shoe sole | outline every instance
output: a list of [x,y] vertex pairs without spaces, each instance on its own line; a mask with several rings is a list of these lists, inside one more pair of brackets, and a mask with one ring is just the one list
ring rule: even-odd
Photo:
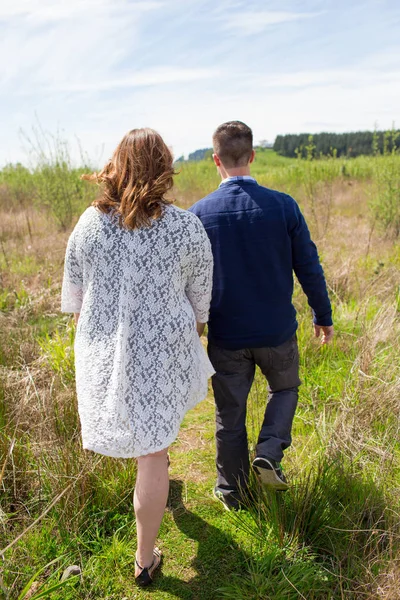
[[213,493],[213,495],[214,499],[218,501],[223,507],[226,511],[230,512],[232,510],[214,490]]
[[230,506],[229,504],[225,503],[221,496],[217,494],[214,489],[213,493],[213,497],[223,506],[226,511],[231,512],[235,512],[243,510],[245,510],[245,506]]
[[277,475],[273,468],[264,468],[261,466],[253,463],[253,468],[260,478],[263,485],[274,488],[275,490],[282,491],[286,491],[289,487],[289,485],[281,480]]

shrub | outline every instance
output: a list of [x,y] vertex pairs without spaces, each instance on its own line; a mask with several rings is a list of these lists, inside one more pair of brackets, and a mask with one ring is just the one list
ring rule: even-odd
[[374,143],[376,158],[374,162],[374,182],[373,195],[370,201],[370,206],[374,219],[384,230],[389,235],[397,239],[400,234],[400,154],[397,145],[397,141],[399,138],[399,132],[392,130],[385,133],[383,152],[379,151],[377,143]]
[[23,134],[29,154],[34,165],[33,178],[35,189],[35,199],[38,206],[47,208],[61,230],[66,230],[71,226],[74,216],[81,213],[92,200],[96,190],[80,179],[80,174],[85,171],[89,171],[93,169],[88,163],[80,148],[82,168],[75,168],[72,160],[70,143],[58,133],[54,135],[45,132],[40,126],[32,129],[32,136]]

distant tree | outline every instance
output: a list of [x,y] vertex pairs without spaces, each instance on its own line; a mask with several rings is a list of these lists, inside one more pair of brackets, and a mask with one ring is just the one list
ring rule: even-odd
[[[338,133],[323,132],[312,135],[312,140],[315,147],[314,152],[314,156],[329,155],[336,149],[337,156],[343,156],[354,157],[360,155],[370,155],[378,152],[383,153],[385,144],[390,152],[393,148],[400,148],[400,137],[385,137],[385,132],[379,131],[374,132],[370,131],[358,131],[360,132]],[[306,157],[310,134],[306,133],[294,134],[278,135],[275,140],[273,148],[277,153],[283,156],[292,157],[299,156]]]
[[273,142],[267,141],[269,140],[263,139],[265,140],[260,140],[258,144],[258,147],[263,148],[273,148],[274,145]]
[[203,160],[206,156],[208,152],[210,157],[212,153],[212,148],[206,148],[204,149],[199,149],[193,152],[188,155],[188,160],[191,161],[196,161]]

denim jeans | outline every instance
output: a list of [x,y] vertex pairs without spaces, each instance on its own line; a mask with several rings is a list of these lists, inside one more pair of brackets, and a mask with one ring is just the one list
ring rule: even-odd
[[228,350],[209,343],[208,350],[210,359],[216,372],[212,379],[216,407],[217,489],[227,496],[237,496],[239,489],[246,491],[249,473],[249,459],[246,424],[247,399],[254,379],[256,364],[260,367],[269,384],[269,400],[266,406],[263,423],[259,434],[256,452],[279,462],[283,456],[283,451],[291,445],[291,428],[297,405],[299,380],[299,357],[296,335],[278,347],[249,348],[238,350]]

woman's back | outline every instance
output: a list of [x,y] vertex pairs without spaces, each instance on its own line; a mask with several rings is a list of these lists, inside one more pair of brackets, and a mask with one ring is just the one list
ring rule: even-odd
[[160,551],[154,547],[168,495],[168,447],[176,439],[184,414],[207,395],[207,380],[214,371],[198,337],[207,321],[211,296],[213,261],[209,239],[198,218],[172,206],[171,190],[175,173],[172,152],[157,132],[148,128],[130,130],[123,138],[102,170],[83,177],[99,184],[101,193],[91,208],[85,211],[71,235],[67,246],[62,295],[62,310],[75,313],[77,325],[75,344],[76,387],[84,448],[112,457],[137,458],[137,479],[134,496],[138,545],[135,563],[135,579],[140,586],[148,585],[161,561]]
[[[153,314],[158,316],[152,327],[160,328],[161,321],[179,317],[181,311],[190,305],[185,289],[192,272],[199,260],[206,237],[200,222],[189,213],[173,206],[167,206],[161,219],[154,220],[151,226],[130,230],[120,227],[117,218],[99,212],[93,207],[87,209],[80,220],[69,243],[69,281],[81,285],[85,300],[81,309],[81,327],[86,314],[94,327],[99,318],[103,317],[97,327],[106,329],[108,333],[116,329],[120,320],[125,320],[128,312],[133,321],[141,315],[145,318]],[[196,313],[207,313],[207,300],[204,296],[205,280],[201,290],[201,297],[192,299]],[[64,294],[66,304],[71,293],[65,285]],[[198,321],[206,320],[207,314],[198,315]],[[204,309],[199,305],[201,301],[205,305]]]
[[77,388],[85,447],[114,456],[137,456],[166,445],[175,438],[181,421],[186,411],[205,395],[204,385],[212,370],[205,355],[196,331],[196,321],[207,322],[211,285],[212,256],[208,238],[199,220],[192,214],[172,206],[165,206],[163,215],[149,226],[130,230],[120,226],[118,217],[102,213],[92,206],[84,212],[70,238],[67,250],[63,291],[63,310],[80,312],[75,343]]

